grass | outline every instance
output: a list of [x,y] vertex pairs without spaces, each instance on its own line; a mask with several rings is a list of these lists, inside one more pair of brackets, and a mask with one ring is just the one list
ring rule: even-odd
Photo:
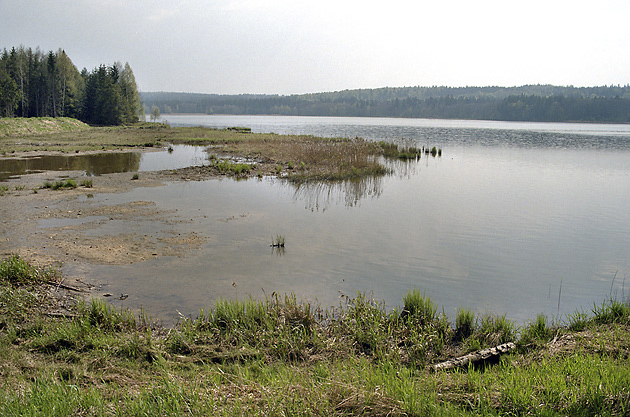
[[381,141],[377,143],[381,149],[382,155],[388,158],[395,158],[403,160],[416,160],[421,158],[423,153],[434,157],[442,155],[442,149],[425,147],[420,148],[406,145],[401,145],[391,142]]
[[[209,146],[211,152],[226,161],[236,157],[243,157],[256,162],[256,171],[246,164],[225,162],[216,167],[231,175],[278,175],[296,183],[324,180],[333,181],[342,181],[387,174],[387,169],[376,158],[383,153],[379,145],[359,138],[323,138],[301,135],[287,135],[252,133],[247,127],[221,130],[201,127],[171,127],[167,125],[154,123],[139,123],[132,126],[106,127],[93,127],[83,126],[77,130],[59,128],[49,132],[18,131],[0,136],[0,152],[4,155],[17,152],[40,151],[71,153],[157,146],[163,143],[201,145]],[[7,125],[27,123],[31,120],[6,119]]]
[[40,187],[43,189],[50,189],[54,190],[67,189],[73,189],[77,187],[77,184],[75,180],[71,179],[67,179],[64,181],[60,180],[53,183],[54,182],[47,181]]
[[37,135],[58,132],[75,132],[89,129],[88,125],[75,119],[60,117],[56,118],[48,117],[41,117],[39,118],[0,118],[0,137],[7,136]]
[[271,242],[271,246],[274,247],[284,247],[285,245],[285,237],[282,235],[277,235],[274,237],[272,237]]
[[[403,296],[403,309],[391,310],[363,292],[344,299],[337,308],[325,310],[298,300],[294,294],[281,295],[274,293],[264,299],[219,300],[214,307],[167,330],[152,323],[144,313],[138,316],[102,300],[79,301],[66,318],[44,314],[57,308],[51,300],[56,287],[46,284],[55,271],[36,267],[14,255],[0,262],[0,406],[3,415],[357,415],[625,415],[630,411],[630,370],[626,363],[630,349],[630,309],[626,304],[609,301],[593,308],[588,317],[580,316],[583,328],[577,332],[561,326],[552,327],[543,315],[519,329],[502,316],[477,316],[469,309],[459,309],[455,323],[450,323],[444,314],[438,314],[438,305],[421,291],[413,290]],[[506,338],[517,342],[519,348],[492,366],[447,372],[430,373],[428,365],[465,353],[475,343],[483,347]]]
[[251,164],[243,163],[239,163],[224,159],[220,160],[216,159],[213,159],[213,163],[209,168],[216,170],[221,174],[234,175],[244,175],[249,174],[252,169]]

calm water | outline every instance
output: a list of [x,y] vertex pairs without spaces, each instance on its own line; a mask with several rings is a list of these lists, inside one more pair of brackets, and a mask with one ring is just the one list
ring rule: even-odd
[[[588,309],[610,296],[620,298],[630,296],[630,279],[625,283],[630,265],[630,125],[548,124],[429,120],[179,115],[165,117],[172,125],[247,126],[259,132],[295,133],[401,141],[444,148],[442,158],[424,158],[416,163],[395,163],[395,175],[358,183],[319,184],[298,188],[272,178],[243,181],[221,180],[182,183],[112,195],[96,195],[89,204],[112,204],[140,200],[154,200],[160,208],[177,210],[175,217],[186,222],[168,225],[107,224],[90,232],[94,234],[137,228],[176,227],[180,233],[195,231],[207,238],[207,243],[185,256],[160,258],[129,266],[65,266],[67,274],[85,275],[106,283],[107,291],[130,293],[125,306],[144,306],[151,315],[172,321],[178,312],[195,315],[203,306],[211,307],[219,297],[232,298],[294,291],[300,297],[327,305],[337,305],[341,294],[352,296],[358,291],[371,292],[390,307],[400,304],[404,292],[419,287],[453,318],[457,307],[470,307],[478,313],[494,312],[522,322],[540,313],[560,317],[580,309]],[[283,254],[274,253],[269,246],[271,235],[284,234],[287,248]]]
[[48,155],[19,158],[10,158],[0,159],[0,181],[18,177],[21,175],[46,171],[83,171],[86,176],[96,176],[109,173],[134,172],[165,170],[208,164],[208,155],[204,148],[182,145],[171,145],[171,153],[164,149],[160,151],[143,153],[139,152],[112,152],[89,154]]

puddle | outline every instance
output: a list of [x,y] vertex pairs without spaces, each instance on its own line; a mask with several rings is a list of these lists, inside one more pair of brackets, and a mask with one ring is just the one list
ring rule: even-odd
[[17,178],[22,175],[48,171],[82,171],[88,176],[95,176],[112,173],[154,171],[176,169],[194,166],[209,165],[208,155],[204,147],[187,145],[171,145],[172,151],[165,150],[152,152],[107,152],[92,154],[60,155],[48,155],[20,158],[0,158],[0,181]]

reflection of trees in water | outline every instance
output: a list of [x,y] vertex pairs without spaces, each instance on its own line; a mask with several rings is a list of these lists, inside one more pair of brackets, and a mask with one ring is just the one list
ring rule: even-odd
[[373,176],[354,180],[336,181],[332,182],[326,181],[309,182],[297,184],[290,183],[295,189],[294,198],[297,200],[304,200],[306,204],[306,208],[313,210],[325,210],[332,204],[337,204],[342,203],[349,207],[356,206],[361,199],[369,197],[374,198],[378,198],[382,193],[382,185],[383,177],[379,176]]
[[89,175],[96,175],[112,173],[137,171],[140,164],[141,154],[138,152],[108,152],[106,153],[101,153],[77,155],[48,155],[35,157],[25,158],[8,159],[0,160],[0,171],[12,175],[22,175],[30,172],[53,171],[84,171]]

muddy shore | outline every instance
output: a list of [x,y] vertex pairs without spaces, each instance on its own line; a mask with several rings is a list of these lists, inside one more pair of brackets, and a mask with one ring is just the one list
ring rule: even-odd
[[[126,192],[136,187],[161,187],[168,182],[205,180],[220,177],[207,169],[192,167],[178,170],[143,172],[135,176],[131,172],[107,174],[93,177],[85,177],[82,171],[51,171],[20,176],[0,183],[4,190],[0,199],[0,252],[2,259],[14,254],[41,266],[52,266],[58,268],[69,262],[78,265],[86,263],[91,264],[112,265],[131,264],[161,256],[182,256],[203,244],[206,239],[195,232],[184,234],[178,232],[177,223],[184,221],[171,211],[158,208],[153,201],[133,201],[122,204],[105,204],[102,199],[95,199],[94,195],[100,195]],[[135,231],[132,227],[124,233],[113,234],[103,233],[102,225],[115,220],[133,224],[137,220],[155,222],[154,232],[148,233]],[[60,189],[42,188],[42,184],[63,181],[71,177],[79,184],[84,180],[91,181],[91,187],[81,186]],[[88,279],[74,278],[68,285],[84,289],[92,289],[97,285]],[[97,229],[98,236],[93,235]]]

